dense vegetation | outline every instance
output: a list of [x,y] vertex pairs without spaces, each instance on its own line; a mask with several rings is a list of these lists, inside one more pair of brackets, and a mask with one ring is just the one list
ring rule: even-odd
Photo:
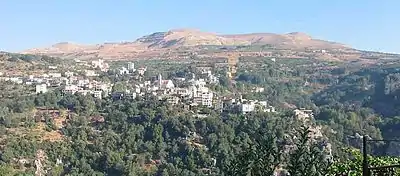
[[[345,66],[313,60],[273,60],[261,59],[240,61],[236,87],[244,98],[265,100],[279,109],[279,113],[255,113],[247,115],[241,115],[234,113],[221,113],[210,110],[203,110],[207,117],[200,118],[195,116],[197,112],[188,111],[183,107],[170,105],[151,96],[130,100],[96,99],[90,96],[74,95],[64,95],[58,90],[36,95],[23,85],[1,84],[0,109],[0,130],[1,138],[0,173],[5,175],[34,174],[36,167],[34,160],[38,158],[39,151],[44,151],[43,168],[47,170],[49,175],[232,175],[269,175],[278,168],[282,168],[293,175],[333,175],[341,173],[352,175],[361,175],[361,160],[359,151],[360,141],[350,139],[357,135],[368,135],[374,139],[395,139],[400,126],[399,101],[397,97],[399,93],[400,71],[387,65],[377,67],[371,66],[366,68]],[[155,76],[160,72],[167,77],[189,77],[196,69],[180,63],[160,64],[154,62],[148,65],[148,77]],[[398,156],[398,146],[392,143],[371,144],[371,165],[377,166],[398,163],[398,157],[376,157],[377,154]],[[306,126],[295,118],[291,112],[295,107],[312,109],[316,114],[311,126]],[[122,90],[125,82],[132,78],[115,75],[114,71],[101,75],[99,79],[117,82],[114,91]],[[317,125],[321,126],[326,138],[316,141],[309,137],[309,128]],[[221,94],[232,92],[232,88],[227,87],[226,78],[221,73],[220,84],[210,88]],[[321,143],[331,142],[333,150],[333,160],[326,158]],[[253,87],[264,87],[264,92],[250,92]],[[223,73],[224,68],[214,68],[214,72]],[[294,150],[285,151],[285,146],[294,146]]]
[[41,73],[49,68],[49,66],[53,66],[58,67],[59,70],[64,70],[70,66],[71,66],[74,61],[72,60],[65,60],[57,58],[41,55],[20,54],[12,53],[0,52],[0,72],[4,74],[6,73],[9,75],[25,75],[37,73]]

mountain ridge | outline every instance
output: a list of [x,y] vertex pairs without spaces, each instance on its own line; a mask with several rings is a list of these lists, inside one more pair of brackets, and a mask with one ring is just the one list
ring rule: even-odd
[[[335,57],[340,60],[343,57],[353,57],[354,54],[359,54],[356,50],[344,44],[314,38],[306,33],[300,32],[292,32],[284,34],[266,33],[227,34],[219,34],[210,32],[206,32],[196,29],[174,29],[163,32],[156,32],[140,37],[135,40],[126,42],[111,42],[91,45],[79,44],[72,42],[60,42],[46,48],[35,48],[20,52],[24,54],[40,54],[58,57],[90,58],[99,57],[118,60],[120,59],[151,58],[157,57],[162,58],[176,58],[185,56],[186,53],[197,54],[202,54],[211,57],[217,53],[226,51],[217,48],[212,51],[208,49],[201,48],[201,46],[244,46],[253,47],[269,45],[271,49],[264,49],[261,51],[245,51],[252,55],[265,55],[269,56],[273,52],[280,52],[279,56],[285,56],[289,57],[294,56],[305,56],[304,52],[308,53],[318,51],[334,51],[334,54],[342,53],[340,57],[329,55],[329,57]],[[343,56],[343,52],[347,55],[351,52],[351,56]]]

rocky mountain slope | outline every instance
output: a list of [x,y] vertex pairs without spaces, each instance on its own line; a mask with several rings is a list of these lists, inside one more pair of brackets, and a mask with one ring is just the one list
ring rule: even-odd
[[[153,58],[183,58],[195,55],[202,57],[206,57],[223,56],[229,52],[237,51],[241,48],[240,52],[250,56],[257,55],[276,57],[316,57],[324,59],[339,60],[343,60],[357,58],[361,58],[361,53],[343,44],[316,39],[304,33],[296,32],[285,34],[261,33],[243,34],[221,35],[213,33],[200,31],[195,29],[177,29],[166,32],[158,32],[144,36],[132,42],[108,43],[93,45],[86,45],[64,42],[53,45],[47,48],[37,48],[24,51],[21,53],[34,54],[41,54],[59,57],[80,58],[89,58],[100,57],[107,59],[119,60],[124,59]],[[227,52],[226,47],[232,48]]]

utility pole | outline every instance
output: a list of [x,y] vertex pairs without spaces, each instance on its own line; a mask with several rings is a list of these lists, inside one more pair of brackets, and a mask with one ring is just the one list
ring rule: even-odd
[[363,145],[362,143],[363,151],[363,176],[370,176],[369,171],[368,165],[367,150],[367,136],[364,135],[363,138]]

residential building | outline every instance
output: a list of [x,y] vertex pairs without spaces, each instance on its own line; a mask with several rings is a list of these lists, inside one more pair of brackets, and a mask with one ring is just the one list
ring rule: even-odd
[[271,106],[268,106],[265,110],[265,112],[276,112],[276,111],[275,107]]
[[104,62],[104,61],[100,59],[96,60],[95,60],[91,62],[93,67],[96,68],[103,68],[104,64],[103,66]]
[[257,87],[253,88],[252,92],[254,92],[259,93],[264,92],[265,88],[261,87]]
[[211,75],[208,76],[208,80],[210,84],[217,84],[219,82],[219,78],[218,77],[211,74]]
[[61,73],[48,73],[49,76],[53,78],[58,78],[62,77]]
[[63,88],[63,93],[75,94],[78,90],[80,90],[78,86],[74,85],[66,85],[64,89]]
[[143,76],[147,69],[146,67],[142,67],[138,69],[138,74]]
[[23,80],[21,78],[17,77],[12,77],[10,78],[6,78],[6,81],[10,81],[13,82],[17,84],[22,84],[23,82]]
[[179,97],[175,96],[168,96],[167,98],[167,102],[173,105],[177,105],[179,103],[180,99]]
[[86,90],[80,89],[76,92],[84,96],[86,96],[89,92],[89,90]]
[[255,103],[253,102],[247,102],[249,103],[244,103],[239,105],[240,107],[239,111],[240,109],[240,113],[241,111],[244,115],[245,114],[255,111]]
[[197,104],[209,107],[212,107],[213,103],[213,93],[211,92],[200,92],[202,93],[197,93],[193,98],[193,102]]
[[97,98],[102,99],[102,91],[93,91],[93,97]]
[[50,69],[56,70],[57,68],[57,66],[48,66],[49,70]]
[[175,92],[174,93],[179,95],[182,96],[189,96],[190,95],[190,91],[188,89],[184,88],[175,88],[174,90]]
[[36,93],[46,93],[47,91],[47,85],[45,84],[39,84],[37,85],[36,86]]
[[72,72],[68,71],[63,74],[67,77],[71,77],[75,74]]
[[178,77],[173,79],[176,81],[178,81],[183,82],[187,79]]
[[125,97],[128,99],[135,99],[137,97],[137,93],[135,92],[127,92],[126,94],[125,92]]
[[214,107],[216,111],[222,112],[224,108],[224,102],[219,99],[214,102]]
[[119,74],[123,75],[124,74],[129,74],[129,70],[127,68],[123,67],[119,70]]
[[135,67],[134,63],[130,62],[129,62],[127,66],[127,68],[130,72],[134,72],[135,71]]
[[173,80],[162,80],[162,78],[161,74],[159,74],[158,79],[156,82],[158,83],[156,83],[159,89],[171,89],[175,87],[175,86],[172,81]]
[[255,111],[258,112],[276,112],[274,107],[273,106],[269,106],[267,105],[267,101],[248,100],[246,100],[242,99],[242,101],[239,105],[239,111],[243,113],[243,114],[247,114],[247,113]]
[[86,70],[85,72],[85,76],[90,77],[98,76],[98,74],[95,74],[97,73],[93,70]]
[[90,83],[91,82],[87,79],[81,80],[81,79],[77,81],[77,86],[81,87],[85,87],[86,85]]
[[308,120],[313,118],[313,111],[311,110],[307,110],[303,108],[298,109],[294,110],[294,113],[296,117],[297,118],[301,120],[308,121]]

